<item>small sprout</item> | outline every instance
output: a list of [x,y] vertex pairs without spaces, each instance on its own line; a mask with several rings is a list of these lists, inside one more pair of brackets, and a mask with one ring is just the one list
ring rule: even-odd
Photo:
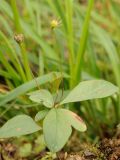
[[53,29],[59,26],[60,22],[59,21],[54,19],[54,20],[51,21],[51,28]]
[[14,36],[14,40],[19,44],[21,44],[24,40],[24,35],[22,34],[18,34]]

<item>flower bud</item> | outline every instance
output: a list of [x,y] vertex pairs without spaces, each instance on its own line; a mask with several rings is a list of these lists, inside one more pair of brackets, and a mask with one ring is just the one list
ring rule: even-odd
[[18,34],[14,36],[14,40],[19,44],[21,44],[24,40],[24,35],[22,34]]
[[51,23],[51,27],[52,29],[56,28],[59,24],[60,23],[56,20],[52,20]]

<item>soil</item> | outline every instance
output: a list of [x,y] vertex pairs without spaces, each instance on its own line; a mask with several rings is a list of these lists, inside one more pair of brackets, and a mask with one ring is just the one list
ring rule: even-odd
[[120,137],[118,136],[111,139],[106,139],[108,138],[103,139],[100,143],[96,145],[84,144],[80,144],[80,142],[77,143],[79,144],[76,144],[72,142],[73,145],[71,146],[70,147],[71,143],[66,146],[63,150],[58,153],[57,152],[57,157],[54,158],[50,156],[47,156],[49,152],[46,149],[42,151],[38,154],[34,155],[34,154],[31,155],[26,158],[22,158],[18,156],[17,151],[17,146],[11,143],[13,142],[4,141],[0,143],[0,160],[38,160],[59,160],[120,160]]
[[46,160],[53,160],[51,159],[60,160],[120,160],[120,138],[114,138],[112,139],[106,139],[102,140],[100,144],[98,146],[88,145],[83,144],[82,148],[83,149],[77,152],[70,152],[62,151],[58,153],[57,154],[57,158],[47,158],[47,150],[44,150],[37,155],[33,155],[26,158],[16,157],[17,153],[16,146],[13,145],[15,144],[9,143],[1,143],[0,146],[0,160],[35,160],[41,160],[39,159]]

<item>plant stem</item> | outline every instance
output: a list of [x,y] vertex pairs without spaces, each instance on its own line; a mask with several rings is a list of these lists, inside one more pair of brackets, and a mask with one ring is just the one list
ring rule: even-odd
[[16,0],[11,0],[11,4],[14,16],[15,27],[17,32],[20,33],[22,29],[21,30],[20,18],[19,20],[19,15],[17,7]]
[[[20,44],[21,50],[23,61],[23,65],[25,69],[26,77],[27,80],[31,80],[32,78],[31,72],[28,59],[26,48],[24,43],[22,43]],[[17,32],[20,33],[22,32],[22,28],[21,27],[19,13],[17,7],[16,0],[11,0],[11,4],[14,16],[15,27]]]
[[24,67],[27,79],[27,80],[31,80],[32,78],[31,72],[28,59],[27,52],[25,48],[25,47],[24,43],[22,43],[20,44],[21,52],[23,60]]

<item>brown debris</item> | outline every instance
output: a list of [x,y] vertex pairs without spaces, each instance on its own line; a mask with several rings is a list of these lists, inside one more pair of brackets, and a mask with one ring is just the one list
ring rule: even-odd
[[97,158],[97,155],[94,153],[88,150],[87,149],[84,153],[84,157],[87,159],[93,159]]
[[70,155],[65,159],[68,160],[86,160],[79,155],[77,154],[75,155]]
[[113,138],[115,139],[105,139],[101,142],[100,149],[105,155],[105,156],[107,159],[108,160],[120,160],[120,139]]

